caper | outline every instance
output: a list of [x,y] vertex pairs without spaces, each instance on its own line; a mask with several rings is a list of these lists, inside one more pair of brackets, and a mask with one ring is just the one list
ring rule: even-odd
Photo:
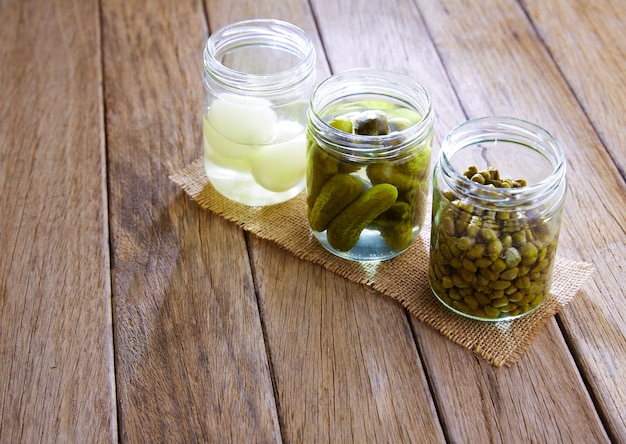
[[465,177],[470,178],[477,174],[478,173],[478,169],[476,166],[472,165],[465,170],[464,175]]
[[469,307],[469,308],[473,310],[477,310],[478,309],[480,305],[477,299],[473,296],[466,296],[463,300]]
[[500,310],[492,306],[488,305],[487,305],[483,308],[485,313],[488,318],[495,319],[499,317],[501,313]]
[[522,257],[537,257],[539,251],[535,245],[531,242],[526,243],[520,247],[519,251]]
[[502,244],[500,240],[496,238],[487,244],[486,251],[491,255],[498,255],[502,252],[503,248]]
[[510,281],[514,279],[518,276],[519,270],[518,268],[512,268],[504,271],[499,275],[499,279],[503,280]]
[[500,258],[499,258],[494,261],[490,267],[490,268],[495,274],[499,274],[506,269],[507,269],[506,261]]
[[508,247],[504,252],[504,260],[506,264],[507,268],[513,268],[518,266],[521,261],[521,255],[518,250],[514,247]]
[[502,297],[495,300],[493,300],[491,305],[495,308],[499,308],[507,306],[509,303],[508,299],[506,297]]
[[489,242],[498,239],[498,235],[496,231],[492,229],[488,228],[483,228],[481,231],[481,236],[484,241]]
[[472,181],[477,183],[484,184],[485,184],[485,180],[484,175],[476,173],[478,174],[474,174],[471,178]]
[[483,306],[488,305],[491,303],[491,299],[483,292],[477,291],[474,295],[479,304],[479,305]]
[[462,268],[466,270],[473,273],[477,271],[477,267],[474,262],[470,259],[466,257],[462,261]]
[[[441,300],[456,310],[478,318],[492,319],[513,317],[530,311],[544,300],[549,287],[549,275],[554,258],[559,225],[543,220],[538,210],[519,210],[505,211],[487,210],[461,199],[451,191],[443,191],[443,198],[433,220],[438,221],[439,231],[433,239],[429,277],[432,287]],[[473,165],[464,170],[464,177],[480,185],[485,185],[494,189],[526,186],[526,181],[501,177],[499,170],[492,166],[482,170]]]
[[484,170],[477,173],[483,176],[485,183],[491,183],[492,178],[491,173],[489,170]]
[[489,284],[489,287],[496,290],[504,290],[510,286],[511,286],[511,282],[510,281],[502,280],[496,280],[498,281],[494,281]]

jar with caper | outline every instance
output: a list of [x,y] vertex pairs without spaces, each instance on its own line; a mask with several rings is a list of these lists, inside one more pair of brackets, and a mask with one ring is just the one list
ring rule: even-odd
[[372,69],[357,69],[334,75],[320,84],[312,96],[308,114],[308,132],[306,184],[307,188],[307,213],[310,226],[314,235],[326,249],[343,258],[360,261],[374,261],[391,259],[407,249],[423,224],[429,187],[431,148],[433,133],[433,115],[429,95],[417,82],[399,73]]
[[432,291],[443,304],[461,315],[480,320],[511,320],[529,314],[545,300],[549,292],[567,186],[564,154],[558,141],[544,129],[523,120],[503,117],[489,117],[467,121],[452,130],[444,140],[433,177],[432,226],[428,277]]

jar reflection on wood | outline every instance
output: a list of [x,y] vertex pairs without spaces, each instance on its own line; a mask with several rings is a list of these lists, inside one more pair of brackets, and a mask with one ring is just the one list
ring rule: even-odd
[[308,102],[315,82],[315,54],[311,40],[302,30],[288,23],[276,20],[260,19],[239,22],[226,26],[209,37],[204,54],[204,78],[205,100],[203,114],[204,160],[207,177],[216,190],[230,199],[246,205],[261,206],[283,202],[303,191],[305,183],[306,141],[305,133]]
[[528,314],[544,302],[549,292],[567,186],[564,154],[558,142],[545,130],[528,122],[508,117],[488,117],[469,121],[453,129],[444,140],[433,176],[432,224],[429,281],[433,292],[442,303],[463,316],[481,320],[511,320]]
[[307,215],[314,235],[326,249],[343,258],[362,261],[385,260],[396,256],[408,248],[423,223],[429,185],[431,146],[433,135],[433,113],[429,96],[424,88],[408,77],[394,72],[371,69],[356,69],[332,76],[320,84],[312,96],[309,111],[307,166]]

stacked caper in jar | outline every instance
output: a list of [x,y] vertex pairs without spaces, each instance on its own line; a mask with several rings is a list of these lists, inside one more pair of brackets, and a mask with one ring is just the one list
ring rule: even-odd
[[[481,208],[480,203],[468,203],[449,190],[434,196],[433,209],[435,222],[439,228],[432,236],[429,275],[430,284],[438,298],[456,311],[481,319],[513,318],[529,312],[543,302],[549,290],[551,272],[557,245],[560,220],[544,216],[538,208],[529,210],[509,209],[496,210]],[[520,188],[526,186],[526,182],[520,179],[514,180],[500,177],[499,171],[493,167],[480,171],[474,166],[469,166],[463,175],[474,182],[494,189],[501,188]]]

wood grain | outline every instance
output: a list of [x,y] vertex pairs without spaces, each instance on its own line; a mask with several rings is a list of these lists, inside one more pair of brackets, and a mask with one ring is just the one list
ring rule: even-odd
[[[606,422],[613,436],[626,440],[626,394],[620,389],[626,386],[626,312],[623,308],[623,301],[626,294],[626,222],[623,211],[616,214],[614,223],[605,223],[602,215],[614,213],[613,207],[624,209],[624,181],[626,177],[626,100],[626,74],[624,70],[626,63],[625,27],[626,21],[626,2],[608,1],[589,3],[562,0],[553,2],[523,1],[524,6],[546,45],[601,141],[591,138],[592,146],[606,150],[622,176],[620,180],[613,169],[606,171],[593,160],[586,169],[584,162],[580,169],[584,176],[601,178],[601,187],[615,183],[615,188],[599,192],[611,197],[617,187],[618,194],[603,203],[595,199],[593,207],[585,203],[572,211],[577,217],[574,223],[593,228],[591,232],[601,234],[582,243],[589,247],[586,252],[600,270],[602,277],[595,279],[588,291],[588,295],[602,295],[597,297],[579,298],[562,318],[568,340],[574,348],[598,404],[602,406]],[[585,150],[585,141],[576,145]],[[578,231],[574,236],[583,235]]]
[[251,272],[242,231],[192,204],[167,178],[171,170],[183,166],[201,154],[202,49],[207,37],[205,17],[200,2],[105,0],[102,5],[107,129],[110,190],[111,240],[113,260],[112,274],[119,404],[120,436],[123,441],[246,442],[252,437],[264,443],[281,439]]
[[626,38],[626,3],[619,0],[606,0],[591,2],[579,2],[571,0],[562,0],[546,2],[531,0],[524,0],[522,3],[547,48],[585,112],[593,127],[621,173],[622,178],[626,181],[626,117],[626,70],[626,47],[624,43]]
[[65,8],[55,8],[52,14],[37,1],[3,1],[0,5],[0,151],[0,400],[0,442],[111,442],[117,439],[114,384],[105,175],[98,2],[94,1],[68,2]]
[[[418,1],[419,12],[408,2],[398,2],[396,6],[403,14],[378,14],[373,18],[347,14],[339,4],[332,6],[320,1],[316,9],[319,24],[331,66],[350,67],[354,65],[377,66],[391,59],[392,68],[412,74],[436,94],[450,94],[437,102],[448,103],[436,116],[445,122],[463,121],[467,112],[468,117],[487,114],[515,115],[539,122],[554,121],[544,109],[522,105],[530,97],[527,86],[532,79],[524,78],[516,79],[519,65],[543,65],[548,62],[536,54],[546,53],[530,26],[524,28],[525,18],[518,5],[512,2],[493,2],[470,8],[461,3],[448,2],[444,5]],[[550,376],[545,379],[513,369],[503,369],[497,373],[498,384],[476,384],[476,376],[484,377],[485,369],[463,350],[446,351],[450,346],[416,323],[416,335],[425,359],[427,372],[434,388],[439,410],[448,433],[457,440],[464,436],[470,441],[486,436],[506,441],[522,432],[532,436],[554,433],[554,438],[565,435],[571,438],[586,436],[593,440],[607,440],[602,424],[594,409],[577,369],[564,341],[542,341],[532,346],[541,352],[527,357],[526,365],[543,371]],[[544,430],[543,421],[550,416],[556,399],[569,405],[587,420],[584,426],[573,427],[565,417],[554,417],[550,432]],[[490,409],[468,407],[476,405],[476,399],[483,399],[488,403],[497,402],[497,412]],[[557,71],[550,77],[555,85],[546,85],[545,89],[565,86]],[[543,334],[558,338],[560,333],[555,322]],[[520,388],[524,394],[500,390],[500,386]],[[576,103],[565,89],[562,94],[577,111]],[[356,11],[366,7],[365,3],[352,2],[350,8]],[[607,168],[612,168],[605,155],[604,161]],[[328,43],[342,41],[341,47]],[[613,348],[620,351],[621,345],[614,343]],[[345,51],[345,47],[362,50]],[[395,56],[398,52],[409,57]],[[444,67],[438,66],[440,57]],[[447,71],[449,75],[435,75]]]
[[[626,308],[624,304],[626,249],[625,116],[625,3],[617,0],[578,1],[488,0],[482,2],[411,0],[387,2],[312,0],[259,1],[255,0],[95,0],[44,3],[36,0],[0,0],[0,285],[0,442],[591,442],[626,442]],[[570,186],[558,255],[590,262],[597,268],[591,280],[568,307],[545,327],[528,352],[513,367],[496,369],[414,319],[398,303],[297,258],[196,206],[167,177],[201,155],[202,51],[208,34],[233,21],[261,17],[284,19],[302,27],[312,38],[318,54],[318,79],[346,69],[371,66],[405,72],[430,90],[436,114],[435,155],[446,132],[468,118],[489,114],[512,115],[540,123],[562,141],[566,152]]]
[[[481,8],[469,9],[460,3],[447,2],[445,8],[421,1],[422,11],[433,23],[429,27],[461,101],[471,117],[487,114],[513,115],[537,122],[557,136],[563,144],[568,164],[569,194],[567,198],[558,255],[590,262],[597,267],[592,281],[560,318],[564,320],[565,334],[577,357],[582,357],[584,379],[594,390],[594,400],[599,400],[601,414],[609,426],[609,432],[613,438],[626,438],[623,413],[626,405],[621,388],[626,384],[626,346],[624,324],[626,312],[623,302],[626,277],[622,267],[626,261],[624,242],[626,231],[626,207],[611,202],[626,202],[626,189],[617,169],[574,96],[559,66],[542,44],[531,23],[524,20],[524,11],[506,1],[481,2]],[[492,39],[493,32],[500,36],[497,40]],[[612,196],[607,201],[597,196]],[[591,343],[583,339],[595,338]]]
[[411,442],[418,438],[428,442],[443,442],[443,434],[405,313],[397,302],[342,279],[322,268],[293,258],[288,252],[276,251],[275,245],[253,238],[251,243],[253,264],[275,380],[283,437],[288,442]]
[[[274,380],[282,437],[287,442],[411,442],[419,429],[419,436],[430,442],[443,442],[443,436],[404,310],[396,303],[348,282],[323,268],[297,259],[270,243],[248,235],[248,243]],[[307,3],[298,1],[284,1],[278,6],[260,2],[242,3],[241,7],[226,10],[223,15],[209,14],[211,30],[231,22],[250,18],[271,17],[290,21],[305,30],[312,38],[317,48],[319,79],[329,75],[325,57]],[[208,11],[223,11],[213,2],[208,2]]]

